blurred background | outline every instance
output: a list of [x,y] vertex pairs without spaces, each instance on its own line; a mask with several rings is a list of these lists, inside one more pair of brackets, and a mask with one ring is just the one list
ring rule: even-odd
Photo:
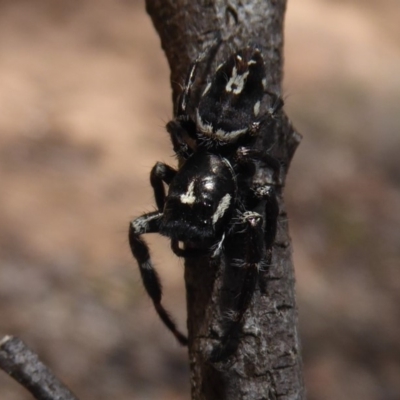
[[[185,350],[180,348],[158,319],[142,287],[136,265],[129,252],[126,235],[129,219],[154,208],[148,173],[157,160],[175,163],[164,125],[172,117],[168,67],[157,36],[144,9],[143,1],[117,0],[0,0],[0,334],[18,335],[39,354],[82,400],[190,399]],[[286,22],[285,73],[284,89],[287,113],[304,137],[294,159],[287,182],[286,195],[294,253],[306,385],[309,400],[399,400],[400,392],[400,3],[396,0],[289,0]],[[182,262],[172,255],[166,240],[150,235],[149,242],[165,286],[165,303],[184,329],[186,317]],[[32,397],[4,373],[0,373],[0,400],[28,400]]]

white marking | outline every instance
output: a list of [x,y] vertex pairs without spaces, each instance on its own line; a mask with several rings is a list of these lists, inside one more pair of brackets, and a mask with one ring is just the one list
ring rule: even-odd
[[131,222],[131,225],[135,232],[135,233],[140,234],[146,233],[149,222],[155,219],[158,219],[163,214],[159,213],[152,216],[139,217]]
[[236,55],[236,58],[238,61],[242,61],[242,57],[240,55]]
[[218,65],[216,69],[216,71],[217,71],[223,67],[224,65],[224,63],[222,63]]
[[189,95],[189,92],[194,80],[195,72],[197,68],[197,64],[195,63],[192,67],[189,73],[188,80],[187,78],[187,83],[184,88],[184,94],[182,98],[182,109],[185,110],[186,110],[187,103],[186,100]]
[[249,70],[244,73],[240,75],[238,75],[236,66],[235,68],[234,66],[232,70],[232,75],[229,80],[225,88],[226,92],[233,92],[233,94],[240,94],[243,89],[246,82],[247,77],[249,74]]
[[251,219],[259,219],[257,218],[261,217],[259,213],[252,211],[247,211],[243,213],[243,220],[245,221]]
[[211,138],[215,136],[219,139],[227,142],[236,141],[237,137],[247,132],[249,128],[245,128],[233,131],[225,131],[219,128],[215,133],[212,125],[203,121],[200,115],[198,109],[196,114],[197,124],[198,128],[201,133]]
[[145,221],[142,220],[144,219],[139,219],[132,221],[131,224],[132,227],[135,232],[135,233],[139,233],[143,231],[146,225]]
[[227,166],[230,171],[232,175],[232,177],[235,183],[235,187],[237,183],[236,180],[236,175],[231,164],[226,158],[222,158],[223,163]]
[[150,260],[148,260],[143,263],[141,263],[141,269],[148,270],[153,270],[153,266]]
[[255,192],[256,196],[261,197],[265,197],[270,195],[271,189],[269,186],[263,186],[256,188],[254,192]]
[[194,181],[191,181],[189,185],[186,194],[182,194],[180,197],[182,203],[187,204],[192,204],[196,201],[196,197],[194,195]]
[[248,63],[249,67],[250,65],[254,65],[258,63],[254,60],[250,60]]
[[209,82],[203,92],[202,95],[203,96],[208,92],[211,86],[211,82]]
[[219,241],[215,247],[214,253],[213,251],[211,258],[215,258],[220,255],[223,245],[223,244],[225,237],[225,232],[222,236],[221,240]]
[[185,91],[186,92],[184,97],[183,95],[182,104],[182,110],[186,110],[186,101],[187,91]]
[[267,82],[266,78],[263,78],[262,81],[262,85],[264,90],[267,90]]
[[213,126],[203,121],[200,115],[198,109],[197,112],[197,117],[196,115],[197,120],[197,124],[201,132],[207,134],[212,134],[213,132]]
[[254,106],[253,111],[255,116],[258,116],[260,109],[260,101],[257,101]]
[[227,142],[233,141],[239,136],[247,132],[248,130],[248,128],[243,128],[245,129],[242,129],[234,131],[225,131],[220,129],[215,132],[215,135],[220,138],[224,140],[225,141],[229,141]]
[[260,214],[256,212],[248,211],[242,214],[242,220],[244,223],[248,223],[251,227],[254,227],[259,224],[262,223],[262,218]]
[[214,181],[212,180],[208,181],[207,180],[204,184],[205,189],[210,190],[210,191],[214,189],[215,185]]
[[223,216],[225,212],[228,208],[230,204],[231,200],[231,196],[228,192],[221,200],[218,205],[216,210],[213,215],[212,218],[213,225],[215,225],[218,220]]

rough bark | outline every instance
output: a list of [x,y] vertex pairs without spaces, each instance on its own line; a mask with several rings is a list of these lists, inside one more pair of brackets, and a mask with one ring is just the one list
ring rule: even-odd
[[[262,146],[281,162],[282,168],[278,190],[280,195],[280,206],[279,229],[273,249],[272,263],[266,272],[267,280],[265,291],[257,291],[247,312],[236,353],[223,362],[210,362],[210,355],[216,344],[216,334],[221,333],[221,320],[222,316],[221,301],[222,296],[234,296],[240,286],[240,275],[235,271],[225,271],[224,259],[219,265],[210,265],[208,258],[185,260],[185,276],[187,295],[189,342],[192,400],[212,400],[304,399],[304,393],[299,340],[297,330],[297,313],[295,300],[294,275],[286,211],[281,194],[289,164],[300,139],[300,135],[295,132],[284,113],[280,113],[273,127],[264,133]],[[171,81],[174,105],[190,63],[221,34],[223,41],[214,64],[220,63],[233,51],[251,44],[256,45],[261,49],[265,60],[269,90],[279,94],[281,90],[282,73],[283,23],[286,1],[280,0],[146,0],[147,9],[158,32],[171,69]],[[268,177],[269,170],[261,171]]]

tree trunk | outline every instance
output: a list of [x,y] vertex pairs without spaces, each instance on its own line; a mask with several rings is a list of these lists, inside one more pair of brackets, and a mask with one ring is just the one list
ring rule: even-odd
[[[263,142],[264,150],[280,161],[282,168],[278,188],[280,211],[277,234],[273,248],[271,265],[266,269],[266,290],[257,290],[246,313],[237,349],[233,355],[224,361],[212,362],[209,356],[216,344],[215,332],[220,332],[222,314],[221,297],[235,295],[235,285],[240,288],[240,277],[236,270],[225,271],[224,257],[219,265],[210,265],[208,258],[187,259],[185,265],[192,395],[192,400],[231,400],[304,399],[300,346],[298,338],[291,242],[288,233],[288,219],[282,198],[282,190],[289,164],[300,139],[283,113],[279,113],[272,128]],[[222,44],[217,53],[215,66],[225,60],[232,52],[249,45],[256,45],[263,53],[267,74],[267,86],[270,91],[280,95],[282,76],[283,21],[286,4],[284,0],[146,0],[147,9],[158,32],[171,69],[171,81],[174,105],[191,62],[214,42],[217,37],[222,37]],[[270,172],[266,170],[261,172],[267,176]],[[231,284],[227,289],[226,281]]]

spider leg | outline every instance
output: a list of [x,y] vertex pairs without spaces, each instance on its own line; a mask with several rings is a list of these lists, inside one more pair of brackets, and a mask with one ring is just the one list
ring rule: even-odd
[[279,205],[277,195],[274,186],[268,185],[256,188],[256,194],[261,197],[266,201],[265,208],[265,220],[264,235],[266,250],[270,252],[272,248],[277,232],[277,224],[279,213]]
[[225,234],[224,232],[220,240],[214,245],[212,249],[213,251],[211,255],[212,258],[215,259],[220,257],[222,253],[224,240],[225,240]]
[[[177,117],[185,116],[187,113],[187,107],[189,103],[191,94],[192,88],[196,79],[199,66],[207,56],[206,64],[200,78],[201,82],[200,86],[202,86],[207,76],[209,76],[210,70],[218,50],[222,42],[222,39],[219,33],[218,33],[216,38],[209,48],[198,56],[195,61],[190,64],[189,72],[186,77],[184,88],[180,96],[177,109]],[[198,98],[195,99],[195,104],[198,104]],[[197,93],[197,98],[199,95]]]
[[[174,253],[179,257],[186,258],[193,258],[200,257],[208,255],[213,259],[217,259],[221,256],[223,248],[223,244],[225,239],[225,233],[223,233],[220,239],[216,243],[212,245],[210,249],[194,248],[181,248],[178,241],[173,239],[171,241],[171,248]],[[210,253],[211,250],[211,255]]]
[[259,268],[263,257],[264,247],[263,219],[261,215],[255,212],[249,211],[243,212],[242,221],[245,225],[245,255],[241,267],[245,269],[245,274],[240,294],[234,311],[230,313],[225,332],[222,337],[220,345],[213,350],[211,356],[211,361],[216,362],[224,360],[235,352],[239,343],[238,339],[242,324],[244,315],[250,304],[257,285]]
[[264,92],[272,98],[272,100],[270,108],[268,110],[269,115],[273,117],[284,105],[284,101],[283,101],[282,97],[275,93],[267,90],[264,90]]
[[157,162],[152,169],[150,175],[150,181],[153,188],[155,200],[159,211],[162,212],[164,207],[165,199],[165,190],[163,182],[169,185],[175,176],[177,172],[175,169],[166,164],[161,162]]
[[170,136],[171,141],[174,151],[178,158],[187,159],[193,152],[197,147],[195,139],[196,124],[191,120],[178,118],[167,122],[166,129]]
[[[253,188],[253,195],[257,198],[265,201],[265,215],[264,238],[266,253],[265,264],[268,268],[272,261],[272,248],[277,232],[279,208],[278,198],[274,186],[270,185],[266,185],[262,186],[257,186]],[[265,274],[260,274],[259,283],[261,291],[265,294],[267,283]]]
[[[279,110],[283,108],[284,104],[283,100],[280,96],[275,93],[271,92],[267,90],[264,90],[264,94],[266,94],[273,99],[270,105],[267,109],[265,114],[261,117],[257,119],[250,124],[246,133],[247,136],[253,137],[258,135],[262,126],[271,122],[275,117]],[[259,111],[260,105],[260,101],[256,104]]]
[[267,152],[249,148],[247,147],[240,147],[237,151],[235,157],[236,161],[240,164],[244,164],[249,163],[254,165],[257,161],[263,162],[266,166],[272,170],[273,174],[273,180],[275,185],[278,185],[281,167],[279,160],[272,156],[267,153]]
[[246,275],[239,299],[238,304],[238,314],[235,320],[240,323],[244,314],[248,307],[252,298],[258,278],[259,265],[262,259],[264,248],[263,217],[258,213],[250,211],[246,211],[243,215],[243,221],[246,225],[245,238],[245,256],[243,268],[246,268]]
[[196,78],[199,65],[204,58],[206,53],[202,53],[197,57],[195,61],[192,62],[190,66],[189,71],[186,77],[184,87],[179,99],[177,111],[177,118],[185,115],[187,110],[187,106],[190,98],[192,87]]
[[182,248],[179,246],[179,242],[176,240],[171,240],[171,248],[174,253],[179,257],[186,258],[193,258],[205,256],[207,254],[208,254],[206,250],[198,248]]
[[161,303],[162,293],[162,288],[160,280],[151,260],[148,246],[141,236],[146,233],[154,233],[159,231],[159,224],[163,214],[157,211],[145,214],[132,221],[129,226],[129,242],[132,253],[138,264],[144,286],[149,296],[152,300],[156,311],[162,321],[173,334],[181,345],[187,345],[188,342],[186,336],[179,331],[171,317]]
[[277,232],[277,223],[279,212],[279,206],[275,187],[279,186],[279,179],[281,166],[279,160],[265,152],[245,147],[240,147],[236,153],[236,159],[239,164],[247,163],[251,163],[253,164],[258,161],[264,162],[266,166],[272,170],[273,174],[273,184],[255,185],[252,188],[252,197],[259,201],[264,199],[265,203],[265,219],[264,236],[267,255],[267,264],[271,263],[270,262],[272,246]]
[[200,81],[198,86],[201,88],[210,72],[211,66],[217,52],[222,42],[220,34],[209,48],[198,56],[195,61],[191,63],[188,73],[186,77],[183,89],[178,99],[176,110],[176,118],[166,124],[166,128],[170,136],[174,151],[180,158],[187,159],[197,148],[196,122],[189,116],[191,115],[189,103],[197,104],[201,95],[199,90],[194,92],[194,100],[191,99],[193,90],[198,74],[199,67],[205,58],[208,58],[199,79]]
[[196,124],[190,117],[187,112],[188,105],[193,85],[196,78],[198,66],[204,57],[202,53],[195,61],[191,63],[189,71],[186,77],[183,89],[179,97],[176,112],[176,118],[168,122],[166,126],[166,129],[170,136],[174,151],[178,158],[187,159],[197,147],[195,142],[196,134]]

